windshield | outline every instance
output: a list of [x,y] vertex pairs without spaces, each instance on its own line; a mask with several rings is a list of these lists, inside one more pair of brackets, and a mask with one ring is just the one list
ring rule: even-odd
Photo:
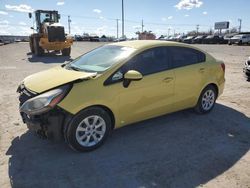
[[243,35],[237,35],[232,38],[237,38],[238,39],[242,38]]
[[135,50],[136,49],[128,47],[111,45],[107,45],[93,50],[88,53],[81,56],[66,66],[66,68],[70,68],[75,70],[87,72],[94,72],[101,73],[108,69],[113,65],[124,59],[125,59],[131,55]]
[[197,36],[196,39],[204,38],[203,37],[203,36]]
[[49,13],[41,13],[40,15],[40,19],[41,23],[48,22],[56,22],[56,18],[55,14]]
[[215,36],[211,35],[206,38],[213,38]]

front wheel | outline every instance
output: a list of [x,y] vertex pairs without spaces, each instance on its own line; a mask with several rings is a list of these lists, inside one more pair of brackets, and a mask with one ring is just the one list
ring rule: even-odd
[[65,56],[70,56],[71,51],[71,47],[67,48],[64,48],[62,51],[62,55]]
[[72,149],[79,151],[90,151],[95,149],[102,145],[105,140],[107,137],[111,129],[111,119],[109,115],[106,111],[101,108],[95,107],[84,110],[74,117],[69,125],[69,126],[66,133],[66,138],[69,145]]
[[217,92],[214,86],[210,85],[211,86],[207,86],[202,92],[200,96],[197,104],[195,108],[195,111],[200,114],[204,114],[210,112],[213,108],[215,104],[217,97]]

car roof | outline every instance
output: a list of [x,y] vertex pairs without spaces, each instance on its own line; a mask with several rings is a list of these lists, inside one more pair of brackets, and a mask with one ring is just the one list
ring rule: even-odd
[[152,47],[163,46],[177,46],[184,47],[193,48],[192,46],[185,44],[176,42],[168,41],[152,40],[136,40],[132,41],[127,41],[115,43],[109,44],[107,45],[116,45],[120,46],[129,47],[137,49],[144,49]]

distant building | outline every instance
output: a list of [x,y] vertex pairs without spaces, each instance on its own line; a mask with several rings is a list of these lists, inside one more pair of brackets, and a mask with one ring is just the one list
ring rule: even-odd
[[138,39],[141,40],[155,40],[156,38],[155,34],[150,31],[146,31],[142,32],[138,32],[135,34],[138,34]]
[[27,36],[21,36],[7,35],[0,35],[0,43],[5,43],[5,41],[8,41],[9,43],[14,42],[25,41],[25,42],[29,41],[29,37]]

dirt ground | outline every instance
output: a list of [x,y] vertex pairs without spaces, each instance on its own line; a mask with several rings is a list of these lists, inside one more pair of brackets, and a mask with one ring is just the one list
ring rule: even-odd
[[[0,187],[37,187],[66,187],[142,187],[182,187],[187,188],[197,187],[224,188],[239,187],[250,188],[250,83],[245,80],[242,73],[243,63],[250,54],[250,46],[204,45],[197,46],[226,63],[226,84],[224,93],[219,99],[213,111],[209,114],[200,116],[188,110],[171,114],[139,123],[116,130],[102,147],[92,152],[84,153],[75,153],[64,144],[56,144],[39,138],[35,135],[27,131],[26,127],[22,122],[18,110],[18,102],[16,88],[23,78],[31,74],[62,63],[71,59],[63,57],[56,57],[52,54],[45,57],[33,57],[29,53],[29,47],[27,43],[19,43],[0,46],[0,153]],[[102,43],[74,43],[72,51],[72,59]]]

